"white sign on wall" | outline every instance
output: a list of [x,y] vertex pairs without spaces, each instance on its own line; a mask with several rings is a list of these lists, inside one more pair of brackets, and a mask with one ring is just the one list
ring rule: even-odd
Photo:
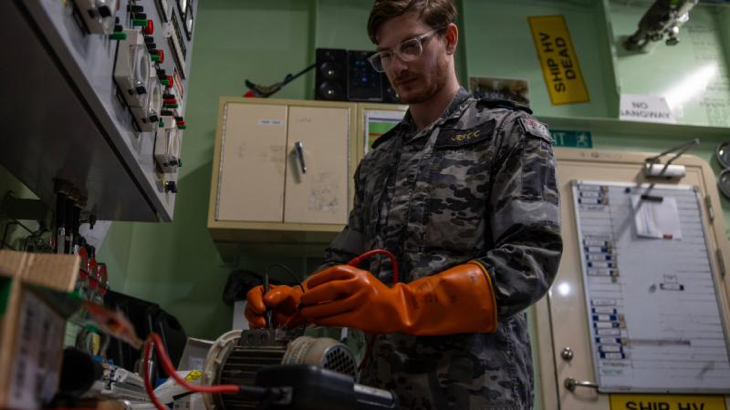
[[649,122],[672,123],[676,123],[676,119],[664,97],[648,95],[642,95],[622,94],[620,104],[620,119],[623,120]]

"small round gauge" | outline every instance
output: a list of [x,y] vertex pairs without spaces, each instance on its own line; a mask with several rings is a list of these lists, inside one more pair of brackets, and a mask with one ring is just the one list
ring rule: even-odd
[[723,142],[717,146],[716,151],[716,156],[718,161],[723,168],[730,168],[730,142]]

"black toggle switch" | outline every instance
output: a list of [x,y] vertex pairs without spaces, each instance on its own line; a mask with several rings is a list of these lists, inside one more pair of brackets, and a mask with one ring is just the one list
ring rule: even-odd
[[144,13],[135,13],[133,16],[134,19],[138,19],[145,20],[147,19],[147,15]]
[[167,181],[165,185],[165,191],[168,192],[177,193],[177,186],[175,181]]
[[139,5],[130,5],[132,4],[128,5],[128,11],[131,12],[136,13],[140,13],[144,12],[144,7]]
[[107,5],[103,5],[98,8],[98,12],[101,16],[103,18],[107,18],[111,16],[112,15],[111,10]]

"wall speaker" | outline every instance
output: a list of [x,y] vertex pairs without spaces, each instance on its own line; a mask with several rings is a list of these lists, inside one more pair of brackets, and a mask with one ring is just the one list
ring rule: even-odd
[[347,101],[347,51],[343,49],[325,49],[317,48],[316,53],[315,100],[340,101]]

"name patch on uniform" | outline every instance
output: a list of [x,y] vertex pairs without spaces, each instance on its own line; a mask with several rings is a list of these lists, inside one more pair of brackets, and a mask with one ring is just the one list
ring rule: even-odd
[[548,129],[546,125],[532,118],[520,118],[519,120],[525,132],[526,133],[538,137],[542,138],[548,141],[553,142],[553,140]]
[[494,128],[494,121],[490,121],[475,128],[465,130],[449,129],[445,129],[441,130],[434,148],[458,147],[471,144],[491,138]]

